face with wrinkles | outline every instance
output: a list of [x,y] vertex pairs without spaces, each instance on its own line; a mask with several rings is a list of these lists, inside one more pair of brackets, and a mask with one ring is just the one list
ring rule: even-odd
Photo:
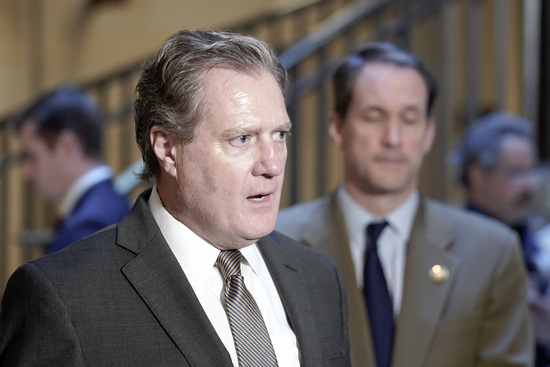
[[175,182],[174,200],[164,200],[169,194],[160,195],[171,214],[213,245],[221,249],[240,248],[253,243],[273,230],[278,212],[287,154],[286,139],[290,125],[281,89],[271,74],[265,70],[255,77],[222,68],[212,68],[205,74],[203,86],[207,109],[206,117],[198,126],[193,140],[185,144],[174,144],[170,151],[175,162],[165,169]]
[[427,106],[428,90],[425,82],[417,71],[411,68],[381,63],[369,63],[362,68],[357,77],[348,111],[344,118],[336,116],[332,119],[329,132],[333,141],[343,154],[345,163],[344,172],[346,188],[352,193],[376,195],[390,195],[401,198],[407,197],[417,186],[418,176],[424,156],[430,151],[434,135],[434,123],[427,114]]

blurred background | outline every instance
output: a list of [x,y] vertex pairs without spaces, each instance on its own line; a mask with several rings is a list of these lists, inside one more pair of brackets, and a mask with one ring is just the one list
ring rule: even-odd
[[[427,196],[458,205],[463,201],[463,194],[453,177],[447,156],[470,122],[484,112],[502,110],[524,116],[536,124],[538,146],[544,167],[550,156],[550,2],[541,0],[236,0],[229,1],[211,0],[0,0],[0,296],[9,276],[18,265],[42,255],[45,237],[53,218],[53,209],[42,202],[22,180],[17,140],[11,124],[14,114],[40,94],[64,82],[76,83],[91,94],[108,118],[104,159],[114,169],[118,188],[132,201],[147,184],[137,180],[134,175],[140,156],[135,143],[132,116],[133,92],[142,61],[154,55],[166,38],[181,29],[220,29],[254,35],[273,45],[290,74],[292,82],[287,93],[289,113],[294,124],[289,151],[282,207],[314,198],[334,188],[341,178],[340,157],[328,140],[326,130],[331,104],[330,76],[339,58],[359,44],[372,40],[387,40],[408,48],[424,59],[439,81],[440,93],[435,109],[437,134],[434,148],[424,166],[420,190]],[[546,221],[550,213],[550,195],[546,195],[548,179],[543,179],[534,210]]]

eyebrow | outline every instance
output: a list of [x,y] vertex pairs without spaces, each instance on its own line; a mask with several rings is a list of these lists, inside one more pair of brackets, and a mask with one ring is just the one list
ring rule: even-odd
[[[363,108],[361,110],[366,112],[374,110],[377,111],[386,111],[386,108],[377,104],[371,104],[367,105]],[[408,110],[420,111],[424,108],[423,107],[412,104],[411,105],[407,105],[403,108],[399,110],[402,111],[410,111]]]
[[403,111],[407,112],[409,111],[422,112],[423,108],[419,106],[413,105],[409,105],[404,108]]
[[293,125],[291,121],[288,121],[280,125],[278,129],[275,130],[286,130],[290,131]]
[[[246,135],[257,133],[261,130],[259,127],[250,125],[245,125],[238,127],[232,128],[222,131],[221,136],[225,139],[229,139],[235,137],[235,136]],[[289,120],[277,126],[273,131],[290,131],[292,124]]]

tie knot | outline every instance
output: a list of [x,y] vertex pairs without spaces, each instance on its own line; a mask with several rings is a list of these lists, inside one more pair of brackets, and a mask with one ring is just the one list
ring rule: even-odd
[[221,251],[217,259],[216,264],[220,270],[225,280],[233,276],[240,275],[241,273],[240,267],[242,256],[241,252],[237,250],[228,250],[224,251]]
[[373,222],[368,225],[366,230],[367,234],[367,240],[369,244],[371,244],[376,245],[378,238],[387,224],[388,224],[387,221],[383,220],[384,221],[377,222]]

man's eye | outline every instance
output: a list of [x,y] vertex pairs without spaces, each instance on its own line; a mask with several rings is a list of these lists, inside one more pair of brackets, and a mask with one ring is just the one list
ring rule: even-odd
[[381,121],[382,117],[380,113],[369,113],[364,116],[364,120],[368,122],[377,122]]
[[404,123],[408,125],[416,125],[414,124],[418,123],[419,119],[415,117],[405,117],[403,120]]
[[236,137],[231,140],[231,142],[235,145],[242,145],[246,144],[249,139],[250,138],[246,135],[243,135]]
[[402,115],[402,120],[405,124],[412,125],[416,124],[421,121],[421,115],[416,111],[408,111]]
[[280,132],[276,132],[274,137],[276,141],[277,140],[282,141],[286,140],[286,138],[289,134],[289,132],[285,131],[278,131]]

